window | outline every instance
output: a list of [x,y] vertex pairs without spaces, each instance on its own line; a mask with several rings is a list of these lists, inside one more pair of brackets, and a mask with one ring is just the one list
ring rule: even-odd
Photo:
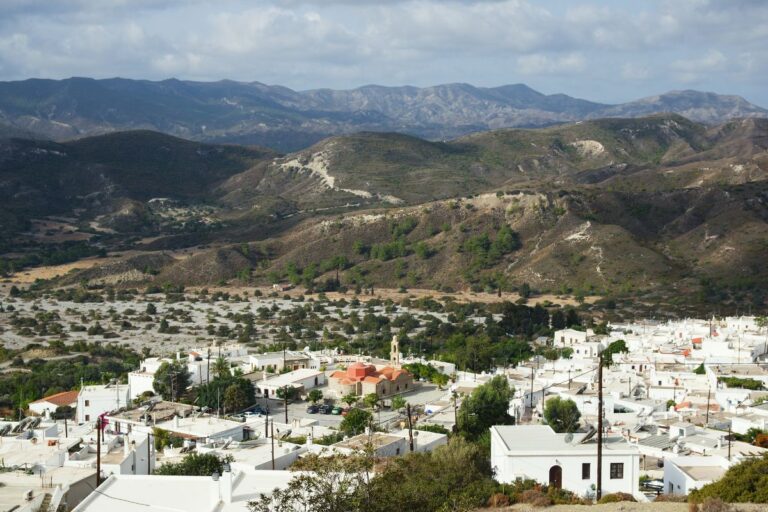
[[84,404],[87,408],[90,404],[89,400],[85,400]]
[[586,479],[585,480],[590,478],[590,463],[582,463],[582,479]]
[[610,463],[610,479],[623,479],[623,475],[624,463]]
[[86,423],[88,421],[90,421],[90,415],[85,415],[85,419]]

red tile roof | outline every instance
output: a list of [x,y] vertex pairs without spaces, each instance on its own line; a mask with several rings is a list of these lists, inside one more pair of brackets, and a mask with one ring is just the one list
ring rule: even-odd
[[70,405],[77,402],[77,398],[79,393],[78,391],[68,391],[59,393],[37,400],[31,403],[37,403],[48,402],[58,406]]

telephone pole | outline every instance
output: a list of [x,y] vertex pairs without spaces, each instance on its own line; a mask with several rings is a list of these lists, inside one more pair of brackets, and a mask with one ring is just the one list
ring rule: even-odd
[[406,407],[408,423],[409,439],[409,446],[410,452],[414,452],[414,442],[412,426],[411,409],[410,403],[406,403]]
[[602,455],[603,433],[603,377],[602,373],[603,367],[603,356],[602,351],[598,354],[598,421],[597,444],[597,474],[596,499],[598,502],[602,496]]
[[98,488],[101,482],[101,430],[102,420],[101,416],[97,416],[96,424],[97,434],[97,443],[96,466],[96,487]]

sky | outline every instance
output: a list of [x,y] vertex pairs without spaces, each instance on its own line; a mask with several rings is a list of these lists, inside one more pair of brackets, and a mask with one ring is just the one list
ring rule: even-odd
[[208,81],[227,79],[282,85],[298,90],[327,87],[345,90],[367,84],[424,86],[460,82],[487,87],[520,82],[546,93],[563,93],[599,102],[616,103],[678,89],[694,89],[739,95],[768,108],[768,0],[215,0],[0,0],[0,80],[81,76],[98,78],[119,77],[156,80],[171,78]]

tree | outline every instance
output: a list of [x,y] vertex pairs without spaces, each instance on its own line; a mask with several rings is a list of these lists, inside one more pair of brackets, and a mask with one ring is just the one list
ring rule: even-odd
[[613,363],[612,359],[614,354],[621,353],[626,353],[629,351],[624,340],[617,340],[608,345],[602,353],[604,366],[609,366]]
[[299,394],[299,390],[292,386],[284,386],[276,390],[276,394],[278,398],[282,399],[293,400],[297,398]]
[[314,404],[318,402],[323,399],[323,394],[321,390],[317,389],[313,389],[309,391],[307,398]]
[[212,366],[212,373],[215,378],[225,378],[231,375],[230,369],[230,365],[228,361],[222,357],[218,357],[214,362]]
[[226,388],[224,394],[224,401],[223,403],[225,412],[230,411],[234,412],[245,408],[248,404],[248,398],[244,390],[236,384],[232,384]]
[[507,380],[504,376],[495,376],[487,383],[476,388],[469,397],[462,402],[458,415],[458,431],[466,438],[470,440],[476,440],[482,435],[487,433],[489,428],[494,425],[508,425],[513,423],[514,419],[508,414],[509,404],[514,392],[514,388],[510,387]]
[[222,474],[224,464],[234,460],[231,456],[221,457],[213,453],[200,454],[196,453],[191,453],[179,462],[175,463],[166,463],[154,470],[156,475],[200,476],[209,476],[215,473]]
[[190,374],[186,364],[180,361],[175,360],[171,362],[163,362],[155,374],[153,384],[154,391],[165,399],[174,402],[186,391],[190,384]]
[[341,401],[345,403],[346,405],[350,407],[354,405],[359,399],[359,397],[353,393],[350,393],[342,397]]
[[357,408],[352,408],[347,414],[342,421],[338,429],[346,435],[353,436],[362,433],[366,427],[370,426],[372,419],[372,414],[368,411]]
[[548,425],[557,433],[572,433],[579,429],[579,422],[581,415],[575,403],[569,399],[562,399],[559,397],[554,397],[547,400],[544,410],[544,417]]
[[370,510],[370,484],[373,461],[371,454],[365,453],[348,456],[311,454],[301,459],[302,468],[311,468],[311,472],[302,472],[293,477],[285,489],[276,489],[269,495],[262,494],[258,499],[248,502],[248,507],[251,512],[271,512],[277,510],[300,510],[304,512],[359,512]]
[[57,420],[63,420],[65,419],[70,420],[74,418],[75,410],[71,406],[67,405],[63,405],[57,407],[52,417]]
[[375,393],[372,393],[368,394],[363,397],[363,401],[366,406],[371,409],[374,409],[375,407],[379,402],[379,398],[377,394]]
[[566,328],[566,321],[565,316],[562,311],[558,309],[552,315],[552,328],[555,330],[560,330]]
[[407,402],[403,396],[397,395],[392,398],[392,409],[395,410],[401,410],[405,408],[407,404]]

